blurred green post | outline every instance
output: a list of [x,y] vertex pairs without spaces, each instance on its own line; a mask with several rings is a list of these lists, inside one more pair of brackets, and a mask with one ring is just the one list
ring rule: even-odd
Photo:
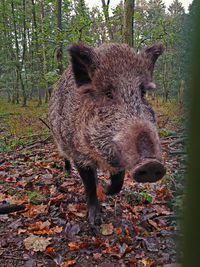
[[189,124],[188,159],[188,165],[186,179],[186,192],[185,203],[184,226],[184,246],[183,267],[200,267],[200,0],[194,0],[195,4],[195,12],[193,28],[193,43],[191,44],[192,54],[192,61],[191,70],[192,80],[189,87],[188,98],[189,103],[190,107],[189,116]]

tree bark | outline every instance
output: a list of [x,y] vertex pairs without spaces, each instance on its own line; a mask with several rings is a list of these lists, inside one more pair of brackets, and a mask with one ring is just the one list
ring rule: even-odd
[[[26,4],[25,0],[23,0],[23,43],[22,58],[21,67],[23,67],[24,65],[26,50]],[[21,74],[21,70],[19,74],[22,91],[23,99],[23,106],[26,106],[27,102],[27,97],[26,93],[23,79]],[[25,66],[24,68],[25,71]]]
[[[47,63],[46,56],[46,45],[45,40],[46,38],[44,28],[44,7],[43,2],[44,1],[40,0],[40,5],[41,9],[40,10],[41,24],[42,40],[42,56],[43,54],[42,60],[43,58],[42,78],[45,90],[45,102],[49,101],[48,100],[48,91],[46,79],[47,68],[46,61]],[[38,106],[40,106],[42,103],[42,97],[40,93],[39,98]],[[41,91],[40,92],[41,94]]]
[[[12,0],[11,5],[12,14],[13,18],[14,32],[15,43],[16,49],[16,69],[17,81],[20,81],[21,85],[22,92],[23,96],[23,106],[26,106],[26,94],[23,79],[21,74],[22,68],[22,64],[19,59],[19,46],[17,33],[16,22],[14,5],[14,1]],[[25,4],[25,0],[23,0],[23,12],[25,12]],[[24,25],[24,22],[25,18],[23,18],[23,23]],[[25,31],[25,26],[23,25],[24,27],[24,33]],[[22,62],[23,62],[23,56],[22,58]],[[24,14],[25,17],[25,13]]]
[[109,8],[110,0],[107,0],[107,4],[106,5],[105,0],[102,0],[102,4],[104,15],[108,30],[110,40],[113,40],[114,39],[113,34],[112,28],[109,15]]
[[134,10],[135,0],[125,0],[124,3],[124,30],[123,39],[124,43],[126,43],[132,47],[134,46],[133,29],[134,29],[133,25],[134,19]]
[[[33,28],[35,45],[35,49],[37,52],[38,54],[39,50],[38,31],[38,29],[36,17],[35,4],[34,0],[32,0],[32,8],[33,24]],[[32,83],[36,83],[35,84],[37,89],[38,103],[37,105],[40,106],[42,105],[42,98],[40,84],[37,83],[39,82],[35,79],[36,77],[32,79]],[[40,67],[41,65],[42,59],[40,60],[37,55],[36,58],[36,62],[35,67],[38,72],[40,71]],[[32,56],[31,61],[32,69],[33,71],[33,54],[32,52]],[[32,96],[33,92],[33,84],[32,85],[32,90],[31,88],[30,96]]]
[[57,61],[58,65],[59,73],[61,76],[63,72],[63,66],[62,62],[63,58],[63,48],[62,31],[62,0],[57,0],[56,4],[57,16],[57,43],[58,41],[56,52]]
[[183,80],[181,80],[181,86],[179,92],[178,98],[178,102],[180,105],[183,104],[183,94],[185,86],[185,81]]

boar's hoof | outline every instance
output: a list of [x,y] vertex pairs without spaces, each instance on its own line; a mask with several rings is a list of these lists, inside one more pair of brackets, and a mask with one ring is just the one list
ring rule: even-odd
[[121,171],[115,174],[112,174],[110,178],[111,178],[111,184],[108,186],[107,187],[104,191],[106,195],[112,195],[116,194],[120,192],[122,188],[124,180],[125,171],[123,171],[125,170]]
[[94,225],[96,221],[97,224],[101,224],[101,219],[99,206],[97,205],[90,205],[88,208],[88,220],[91,225]]
[[165,174],[166,173],[166,169],[161,162],[155,159],[146,159],[148,160],[144,160],[141,164],[138,164],[134,170],[132,175],[134,179],[138,182],[144,183],[147,182],[155,182],[162,178]]
[[122,187],[116,187],[111,184],[112,185],[107,186],[104,191],[105,194],[108,195],[114,195],[120,192],[121,188]]

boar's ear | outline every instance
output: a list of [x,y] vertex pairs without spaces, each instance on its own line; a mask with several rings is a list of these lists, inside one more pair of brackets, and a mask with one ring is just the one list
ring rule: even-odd
[[76,83],[79,86],[90,83],[95,69],[96,69],[96,56],[93,48],[80,43],[78,44],[75,43],[70,46],[68,50],[71,58],[72,69],[73,71]]
[[148,62],[149,62],[148,66],[149,70],[153,71],[154,66],[157,59],[162,53],[163,51],[163,47],[161,43],[156,43],[155,45],[146,47],[147,48],[142,49],[140,53],[143,57],[147,58]]

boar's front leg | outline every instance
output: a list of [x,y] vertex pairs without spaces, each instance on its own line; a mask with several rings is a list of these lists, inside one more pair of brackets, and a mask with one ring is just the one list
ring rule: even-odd
[[65,166],[65,170],[69,176],[71,173],[71,166],[70,161],[66,158],[64,158]]
[[99,212],[99,205],[97,197],[96,189],[97,185],[97,171],[92,168],[88,166],[89,167],[83,167],[76,164],[75,164],[78,171],[83,181],[85,188],[87,201],[88,211],[88,219],[90,224],[94,224],[95,218],[96,216]]
[[111,183],[106,190],[106,192],[104,192],[108,195],[113,195],[119,193],[123,185],[124,179],[125,171],[122,171],[116,174],[111,175]]

